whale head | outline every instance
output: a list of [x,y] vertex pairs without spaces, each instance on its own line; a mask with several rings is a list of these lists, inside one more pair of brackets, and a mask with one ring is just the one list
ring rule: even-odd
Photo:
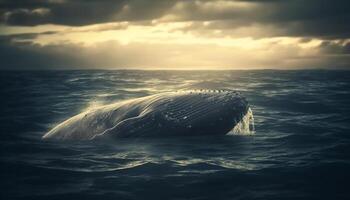
[[157,136],[180,135],[222,135],[226,134],[232,130],[242,121],[249,111],[249,105],[246,99],[239,93],[235,91],[225,90],[196,90],[191,91],[167,92],[108,105],[89,111],[77,115],[63,122],[44,135],[45,139],[51,138],[62,139],[92,139],[106,137],[138,137]]
[[170,97],[170,102],[164,105],[162,109],[158,107],[158,110],[163,110],[158,114],[160,115],[157,119],[161,127],[165,126],[168,133],[178,135],[178,134],[185,135],[224,135],[231,131],[245,117],[249,110],[249,103],[239,92],[227,90],[198,90],[194,91],[190,91],[180,92]]

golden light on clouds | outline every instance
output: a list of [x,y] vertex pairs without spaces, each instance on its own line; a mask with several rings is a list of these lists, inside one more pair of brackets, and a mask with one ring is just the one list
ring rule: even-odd
[[[79,5],[87,9],[92,9],[94,17],[85,16],[74,12],[68,7],[63,10],[62,6],[66,5],[77,6],[69,1],[51,1],[46,5],[36,8],[22,8],[6,11],[5,20],[15,25],[0,24],[0,35],[8,38],[10,42],[5,44],[22,51],[28,51],[32,48],[34,52],[56,57],[68,65],[72,63],[80,67],[97,68],[177,68],[184,69],[189,68],[232,69],[271,68],[306,68],[323,67],[332,63],[339,65],[347,65],[350,46],[349,40],[343,32],[344,27],[333,27],[323,30],[322,23],[326,26],[335,26],[317,19],[309,18],[309,13],[302,13],[297,15],[286,8],[299,8],[300,4],[271,2],[264,3],[253,1],[230,1],[226,0],[214,1],[150,1],[150,6],[143,1],[138,1],[121,4],[94,2]],[[106,13],[92,8],[100,4],[105,7]],[[24,25],[30,22],[30,26]],[[315,21],[310,24],[311,19]],[[307,19],[302,20],[301,16]]]

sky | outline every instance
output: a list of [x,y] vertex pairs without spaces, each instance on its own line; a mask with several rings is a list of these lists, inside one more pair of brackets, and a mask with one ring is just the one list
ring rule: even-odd
[[0,0],[0,69],[26,70],[35,69],[312,69],[316,68],[337,69],[350,69],[350,0],[344,0]]

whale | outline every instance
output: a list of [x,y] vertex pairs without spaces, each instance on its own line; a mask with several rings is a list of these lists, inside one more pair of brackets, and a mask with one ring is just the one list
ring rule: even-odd
[[239,92],[230,90],[196,90],[194,91],[187,91],[165,92],[148,96],[118,102],[87,110],[64,121],[43,135],[42,139],[72,140],[91,140],[109,138],[147,137],[156,136],[172,136],[181,135],[185,136],[212,135],[223,135],[227,134],[240,124],[251,110],[248,101]]

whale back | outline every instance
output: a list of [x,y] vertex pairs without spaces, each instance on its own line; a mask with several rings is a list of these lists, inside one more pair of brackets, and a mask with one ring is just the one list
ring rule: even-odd
[[117,103],[89,110],[73,117],[60,124],[46,134],[43,138],[72,139],[93,139],[99,137],[111,136],[116,137],[135,137],[155,135],[183,135],[206,134],[225,134],[231,130],[235,124],[239,122],[248,109],[248,104],[246,100],[236,92],[228,91],[223,92],[217,91],[183,91],[181,92],[171,92],[158,94]]

